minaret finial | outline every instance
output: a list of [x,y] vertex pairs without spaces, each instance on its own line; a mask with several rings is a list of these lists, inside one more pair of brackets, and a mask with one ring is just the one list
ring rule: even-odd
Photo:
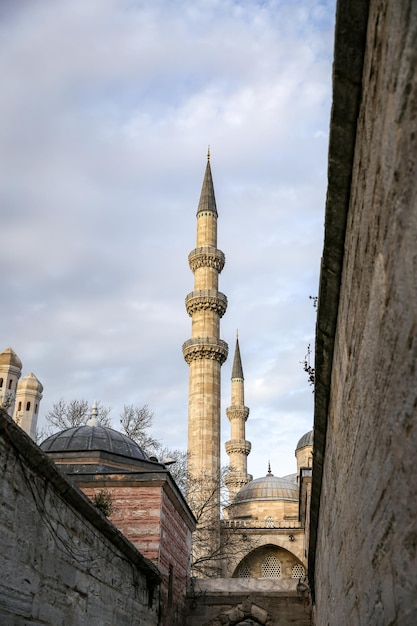
[[270,462],[268,459],[268,474],[266,475],[272,475]]
[[208,145],[207,160],[210,161],[210,145]]
[[98,407],[96,399],[93,403],[91,410],[90,416],[91,417],[87,420],[86,425],[91,426],[97,426],[98,424]]
[[236,337],[238,340],[238,328],[236,331]]

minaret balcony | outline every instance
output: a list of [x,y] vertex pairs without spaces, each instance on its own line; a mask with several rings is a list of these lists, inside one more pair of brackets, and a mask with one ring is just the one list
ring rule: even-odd
[[225,264],[225,256],[223,252],[213,247],[205,246],[207,247],[200,247],[193,250],[189,253],[188,259],[190,268],[194,273],[196,269],[203,267],[210,267],[216,269],[220,274]]
[[251,442],[247,441],[237,440],[230,440],[225,443],[225,448],[228,455],[235,453],[243,454],[247,456],[251,450]]
[[226,414],[229,420],[240,419],[246,421],[248,418],[250,411],[248,407],[244,406],[237,406],[233,405],[231,406],[226,408]]
[[223,316],[227,308],[227,297],[222,293],[215,290],[205,289],[207,290],[200,290],[194,291],[188,294],[185,299],[185,303],[187,312],[190,317],[195,313],[202,310],[209,310],[215,312],[221,317]]
[[228,344],[224,341],[219,339],[206,337],[207,338],[199,338],[188,339],[182,346],[183,354],[185,361],[189,364],[193,361],[202,359],[215,360],[222,364],[226,361],[228,354]]

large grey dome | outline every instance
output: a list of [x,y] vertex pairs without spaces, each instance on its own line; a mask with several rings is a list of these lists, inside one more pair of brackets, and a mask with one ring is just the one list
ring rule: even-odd
[[299,494],[298,486],[292,481],[282,478],[276,477],[269,473],[267,476],[253,480],[240,489],[234,499],[233,504],[256,500],[298,500]]
[[306,446],[313,446],[313,438],[314,432],[315,431],[311,430],[310,431],[306,433],[302,436],[298,442],[296,449],[297,450],[302,448]]
[[41,449],[45,452],[105,451],[131,458],[143,460],[147,460],[147,456],[136,442],[125,435],[113,429],[100,426],[84,425],[67,429],[54,434],[40,444]]

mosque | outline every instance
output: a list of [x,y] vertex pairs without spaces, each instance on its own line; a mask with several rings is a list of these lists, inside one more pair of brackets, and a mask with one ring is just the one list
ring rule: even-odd
[[[176,614],[176,561],[166,562],[158,544],[147,546],[158,554],[153,562],[139,553],[139,538],[130,541],[105,518],[47,455],[57,454],[75,475],[90,472],[90,487],[104,488],[111,471],[113,484],[125,489],[119,515],[129,514],[140,531],[140,517],[149,515],[156,524],[150,545],[175,526],[171,504],[182,521],[185,533],[174,559],[185,559],[195,518],[177,491],[167,468],[144,457],[124,439],[91,423],[77,433],[61,432],[41,451],[24,431],[33,432],[43,388],[31,373],[18,384],[22,364],[10,348],[0,355],[0,399],[7,412],[0,407],[0,570],[0,624],[64,624],[166,626],[207,626],[369,624],[416,625],[417,515],[415,452],[417,443],[416,396],[416,240],[416,128],[417,112],[416,49],[417,15],[412,2],[337,1],[327,200],[317,323],[313,478],[311,466],[312,432],[302,437],[296,449],[298,480],[268,476],[251,480],[244,463],[251,448],[243,429],[249,414],[243,399],[243,376],[237,343],[232,373],[231,438],[226,447],[232,466],[228,481],[230,499],[221,523],[212,526],[211,547],[224,546],[229,528],[237,529],[243,546],[240,555],[215,565],[217,579],[189,579],[184,614]],[[227,298],[218,292],[217,280],[225,259],[216,244],[217,212],[208,162],[198,213],[198,242],[189,264],[195,275],[195,289],[187,298],[187,309],[192,319],[192,337],[182,347],[190,370],[189,430],[190,468],[195,476],[204,471],[209,486],[216,487],[219,458],[220,369],[229,349],[219,335],[219,320],[227,305]],[[307,550],[313,612],[306,607],[303,583],[291,577],[305,571]],[[253,534],[261,544],[247,547]],[[77,450],[70,450],[70,441],[76,441]]]
[[[226,411],[230,424],[230,439],[225,443],[230,466],[225,478],[228,494],[228,503],[221,512],[220,421],[221,367],[228,357],[228,345],[220,336],[220,320],[227,308],[227,297],[218,290],[219,275],[225,265],[225,256],[217,247],[217,211],[209,153],[197,213],[197,241],[188,258],[194,277],[194,289],[185,298],[186,310],[192,321],[192,337],[183,344],[183,356],[189,367],[188,462],[189,484],[199,485],[193,496],[185,498],[170,475],[168,467],[147,456],[135,442],[115,430],[98,425],[95,405],[86,425],[57,432],[41,443],[41,449],[92,501],[104,493],[112,503],[109,519],[160,572],[164,624],[180,624],[187,612],[185,599],[188,592],[188,624],[201,623],[202,614],[196,608],[199,598],[215,597],[214,609],[224,613],[229,606],[232,611],[235,594],[255,594],[257,610],[264,616],[256,621],[267,624],[274,612],[272,599],[280,594],[297,600],[297,584],[306,589],[307,559],[308,546],[305,531],[308,518],[312,467],[313,431],[306,433],[296,445],[296,473],[285,477],[274,476],[269,465],[266,476],[254,479],[247,473],[247,458],[252,447],[244,433],[250,409],[245,405],[243,369],[238,336],[236,340],[231,375],[231,402]],[[35,433],[43,387],[32,372],[20,381],[22,362],[10,347],[0,355],[0,380],[1,400],[16,423],[33,438]],[[205,605],[203,613],[206,623],[212,616]],[[254,615],[249,609],[245,614],[250,619]],[[308,609],[304,616],[308,624]]]

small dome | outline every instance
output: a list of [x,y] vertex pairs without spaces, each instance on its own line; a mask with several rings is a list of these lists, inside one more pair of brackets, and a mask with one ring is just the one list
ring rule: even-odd
[[253,480],[239,490],[235,497],[233,503],[239,503],[256,500],[298,500],[299,494],[298,488],[296,484],[286,479],[273,476],[271,473],[266,476]]
[[310,431],[304,434],[300,439],[296,447],[296,451],[306,446],[313,446],[313,438],[314,432],[315,431],[311,430]]
[[34,374],[31,372],[24,377],[23,377],[19,383],[19,389],[26,389],[41,393],[43,392],[43,386]]
[[147,460],[147,457],[138,444],[127,436],[115,430],[101,426],[94,426],[84,425],[67,429],[54,434],[41,443],[40,447],[45,452],[105,451],[135,459]]
[[0,354],[0,366],[12,366],[18,368],[20,371],[22,368],[22,362],[16,354],[11,347],[9,347]]

